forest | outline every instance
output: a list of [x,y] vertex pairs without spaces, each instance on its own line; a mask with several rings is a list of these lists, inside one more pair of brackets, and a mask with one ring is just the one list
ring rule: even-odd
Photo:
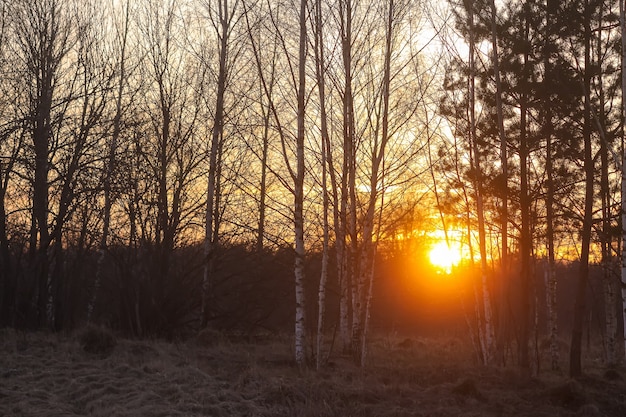
[[600,345],[602,362],[609,367],[624,363],[626,284],[625,156],[626,30],[623,0],[450,0],[446,2],[413,0],[0,0],[0,328],[68,332],[91,323],[128,337],[185,340],[201,333],[246,338],[289,334],[292,358],[298,368],[323,369],[335,356],[348,357],[357,368],[367,366],[370,343],[379,334],[463,336],[476,363],[492,366],[513,365],[530,375],[545,367],[581,376],[585,346]]

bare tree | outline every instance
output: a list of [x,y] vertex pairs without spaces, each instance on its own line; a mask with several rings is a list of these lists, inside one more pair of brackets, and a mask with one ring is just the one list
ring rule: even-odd
[[[14,167],[23,144],[23,135],[19,134],[21,124],[10,110],[10,99],[13,95],[11,85],[5,81],[1,84],[0,115],[1,124],[0,137],[0,197],[0,310],[1,324],[6,325],[10,324],[14,321],[16,289],[17,284],[10,253],[8,232],[7,193]],[[6,54],[6,47],[9,28],[8,3],[0,2],[0,70],[5,71],[10,64]]]
[[44,326],[53,322],[52,311],[47,310],[51,295],[51,288],[48,252],[52,239],[49,222],[49,176],[53,142],[55,117],[53,109],[59,102],[56,89],[59,84],[61,65],[72,45],[72,35],[69,22],[59,0],[42,0],[31,2],[20,2],[14,5],[12,12],[19,24],[15,26],[16,48],[23,61],[24,78],[29,86],[33,86],[28,93],[29,107],[25,114],[32,146],[34,175],[33,179],[32,216],[29,253],[31,260],[30,276],[32,280],[34,298],[37,306],[37,325]]
[[127,48],[130,29],[130,1],[127,0],[123,7],[123,19],[120,27],[116,26],[119,38],[119,58],[116,64],[118,71],[114,113],[103,182],[104,205],[102,216],[102,233],[99,245],[99,256],[92,295],[88,305],[87,318],[88,322],[92,318],[103,276],[108,250],[111,225],[111,212],[113,204],[112,190],[114,175],[116,170],[118,147],[122,125],[124,89],[127,83]]
[[295,282],[296,304],[295,331],[295,359],[299,367],[303,368],[306,364],[306,344],[305,313],[306,309],[304,260],[305,256],[303,199],[304,195],[305,155],[304,145],[305,127],[305,104],[306,70],[307,24],[307,0],[300,0],[299,23],[300,30],[299,35],[298,70],[297,107],[296,163],[296,171],[292,175],[294,182],[294,219],[295,241]]
[[328,118],[326,106],[326,85],[325,78],[326,66],[324,40],[322,7],[321,0],[315,0],[314,44],[316,71],[316,79],[318,88],[320,112],[321,153],[322,179],[323,240],[321,268],[318,295],[318,310],[316,352],[316,367],[319,371],[323,363],[323,337],[325,329],[326,295],[326,289],[328,278],[329,246],[330,242],[329,206],[330,205],[328,187],[328,167],[332,165],[332,161],[330,145],[330,136],[328,126]]
[[218,222],[219,214],[219,204],[216,204],[216,199],[220,194],[215,192],[219,184],[218,178],[220,139],[223,135],[224,125],[224,101],[228,75],[227,70],[227,61],[230,35],[235,24],[237,1],[230,7],[228,0],[219,0],[217,10],[213,10],[213,6],[209,4],[208,9],[215,28],[216,34],[219,41],[218,53],[219,65],[217,80],[217,88],[215,108],[209,155],[209,171],[208,175],[204,251],[205,261],[202,294],[202,327],[206,327],[209,319],[212,288],[211,277],[214,267],[214,252],[219,236]]
[[[271,87],[274,83],[269,82],[262,63],[259,47],[251,35],[252,31],[251,9],[249,4],[244,3],[244,14],[259,77],[280,140],[281,155],[288,173],[288,179],[277,176],[283,185],[294,198],[293,213],[293,220],[295,259],[294,272],[296,309],[295,314],[295,361],[300,368],[306,367],[306,325],[305,272],[304,266],[305,257],[304,218],[305,143],[306,89],[307,25],[308,8],[306,0],[300,0],[298,12],[298,46],[297,59],[295,63],[283,34],[278,25],[278,16],[273,13],[269,13],[269,18],[278,40],[288,68],[289,81],[286,86],[293,89],[296,99],[295,107],[296,113],[295,121],[296,125],[295,134],[289,135],[288,126],[292,118],[279,114],[275,97],[272,93]],[[291,161],[295,156],[295,168]],[[272,65],[271,74],[275,69]]]
[[139,261],[146,268],[143,273],[150,283],[151,296],[139,300],[143,306],[145,323],[153,328],[167,324],[159,323],[155,316],[166,320],[161,304],[167,299],[167,284],[172,276],[182,272],[171,268],[173,256],[181,238],[181,233],[192,221],[193,212],[198,210],[200,196],[191,191],[193,183],[199,174],[201,164],[204,159],[199,140],[198,125],[201,98],[196,92],[201,74],[198,69],[198,64],[189,58],[188,50],[182,49],[181,6],[174,2],[163,5],[152,1],[139,22],[145,50],[142,111],[137,131],[136,152],[141,156],[141,168],[146,170],[148,186],[151,192],[144,196],[147,212],[151,217],[149,227],[141,228],[152,235],[144,236],[143,259]]

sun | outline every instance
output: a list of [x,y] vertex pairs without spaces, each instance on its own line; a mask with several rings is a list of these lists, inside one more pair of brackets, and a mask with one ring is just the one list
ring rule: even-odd
[[447,273],[450,273],[453,266],[457,265],[461,260],[461,254],[459,246],[454,244],[449,244],[443,241],[441,241],[433,245],[429,253],[429,258],[431,263],[434,266],[443,270]]

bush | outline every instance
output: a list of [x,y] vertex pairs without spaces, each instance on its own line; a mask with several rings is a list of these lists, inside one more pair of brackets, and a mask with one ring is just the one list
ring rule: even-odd
[[105,356],[109,356],[117,344],[115,336],[111,332],[110,330],[100,327],[92,325],[89,325],[79,333],[79,342],[82,350],[90,354]]

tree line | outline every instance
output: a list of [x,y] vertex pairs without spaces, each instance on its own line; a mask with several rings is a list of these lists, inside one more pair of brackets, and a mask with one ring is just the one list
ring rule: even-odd
[[[623,358],[620,271],[622,246],[623,122],[623,2],[596,0],[500,2],[481,0],[450,1],[445,7],[416,0],[195,0],[110,0],[0,1],[0,282],[1,324],[24,328],[68,329],[87,321],[102,322],[135,336],[170,334],[180,328],[257,327],[287,315],[295,326],[294,358],[302,368],[312,357],[320,368],[329,355],[326,335],[335,328],[337,348],[364,366],[379,264],[401,243],[426,241],[425,234],[442,230],[445,241],[459,240],[476,275],[467,320],[478,358],[486,363],[505,363],[512,347],[522,369],[534,367],[528,344],[539,306],[546,305],[553,367],[558,367],[557,289],[559,264],[575,261],[579,276],[570,355],[570,373],[580,375],[582,331],[590,264],[600,265],[604,275],[606,361],[614,364]],[[537,298],[538,272],[544,273],[545,301]]]
[[[552,368],[559,367],[556,310],[557,266],[560,260],[576,260],[578,278],[570,344],[569,367],[571,376],[581,375],[581,345],[589,285],[590,265],[600,265],[603,271],[606,362],[615,363],[623,358],[623,320],[620,313],[623,309],[619,294],[625,280],[619,273],[623,242],[622,201],[623,139],[623,2],[585,1],[547,1],[506,2],[497,6],[494,1],[463,1],[454,8],[458,30],[469,46],[469,52],[453,51],[456,57],[450,64],[444,87],[448,92],[441,107],[445,118],[454,122],[455,135],[463,139],[447,152],[448,197],[469,224],[475,206],[483,278],[488,272],[486,235],[496,240],[499,284],[489,283],[485,277],[477,290],[481,307],[478,330],[485,362],[493,361],[502,350],[505,329],[512,319],[500,306],[496,321],[491,313],[492,299],[506,297],[513,289],[519,296],[510,302],[517,305],[518,360],[524,370],[532,367],[528,341],[538,302],[535,292],[538,266],[544,273]],[[458,173],[459,160],[468,168],[465,181]],[[473,184],[474,201],[469,199],[463,183]]]

